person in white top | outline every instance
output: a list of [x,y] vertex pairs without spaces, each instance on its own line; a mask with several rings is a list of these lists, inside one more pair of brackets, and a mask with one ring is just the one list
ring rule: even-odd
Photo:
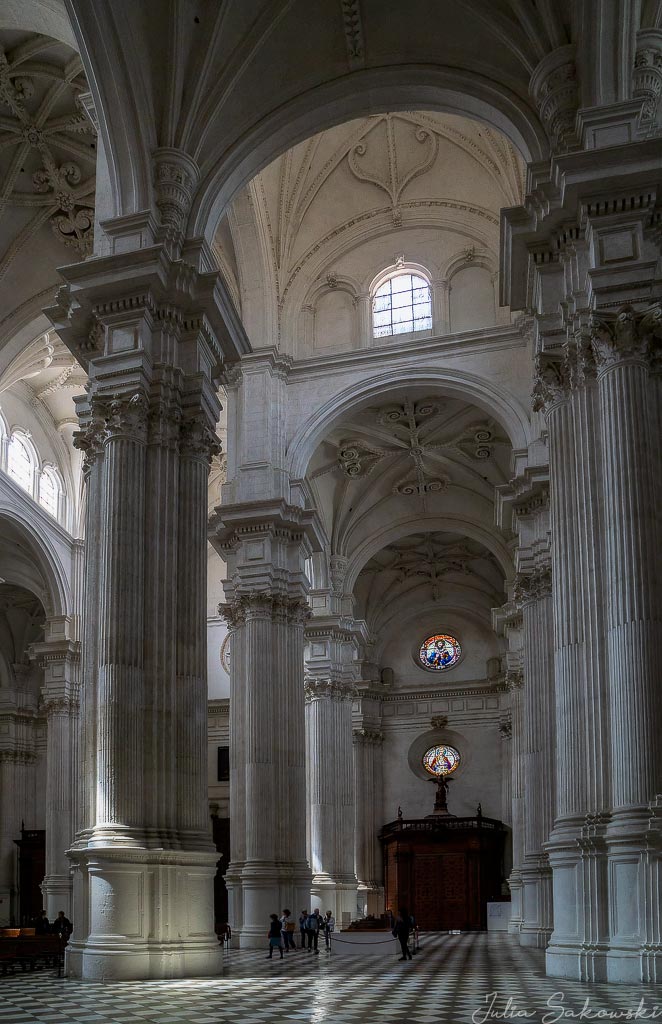
[[332,914],[332,911],[328,910],[323,920],[323,924],[325,937],[325,944],[328,949],[330,946],[330,935],[335,929],[335,919]]

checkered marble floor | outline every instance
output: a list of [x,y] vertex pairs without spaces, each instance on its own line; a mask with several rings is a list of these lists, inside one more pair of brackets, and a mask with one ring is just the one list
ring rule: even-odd
[[[358,954],[354,959],[330,955],[322,948],[318,957],[305,951],[290,952],[285,959],[266,960],[265,952],[225,951],[223,972],[218,979],[146,982],[89,983],[57,978],[46,972],[0,977],[0,1024],[213,1024],[280,1024],[287,1021],[314,1024],[487,1024],[492,1021],[531,1021],[535,1024],[555,1024],[563,1020],[593,1020],[662,1019],[662,986],[593,985],[545,978],[543,952],[519,947],[513,938],[499,934],[475,933],[456,936],[434,934],[421,936],[421,951],[409,962]],[[648,1015],[633,1016],[643,998]],[[587,1003],[592,1016],[580,1015]],[[490,993],[497,994],[489,1013]]]

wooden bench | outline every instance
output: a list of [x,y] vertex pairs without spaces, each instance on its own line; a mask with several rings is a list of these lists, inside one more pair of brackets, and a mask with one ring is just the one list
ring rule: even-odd
[[62,974],[64,966],[64,951],[68,940],[57,935],[42,935],[38,936],[19,936],[15,938],[11,938],[0,936],[0,969],[3,975],[20,966],[23,971],[41,969],[52,969],[56,971],[59,978]]

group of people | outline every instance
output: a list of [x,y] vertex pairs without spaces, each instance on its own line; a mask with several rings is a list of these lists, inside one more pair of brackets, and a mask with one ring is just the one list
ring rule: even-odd
[[268,935],[269,941],[269,960],[273,957],[274,948],[279,950],[281,960],[289,950],[306,949],[310,952],[319,955],[319,939],[320,931],[324,934],[326,948],[330,947],[330,935],[335,929],[335,920],[330,909],[323,918],[317,908],[309,914],[307,910],[302,910],[299,917],[300,947],[295,944],[296,923],[289,909],[284,909],[280,917],[276,914],[272,914]]
[[66,916],[64,911],[59,911],[55,920],[51,923],[46,915],[46,911],[42,909],[32,922],[37,935],[54,934],[59,935],[67,940],[74,927]]

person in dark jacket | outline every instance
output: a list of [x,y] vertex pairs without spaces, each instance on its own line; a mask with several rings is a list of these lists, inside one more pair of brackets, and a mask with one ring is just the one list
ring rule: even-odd
[[72,924],[66,916],[64,911],[59,911],[57,917],[53,923],[51,930],[54,934],[58,934],[63,938],[68,938],[72,931]]
[[307,910],[303,909],[301,913],[299,919],[300,938],[301,944],[301,949],[306,949],[306,944],[307,931],[306,924],[308,915]]
[[412,960],[412,955],[408,947],[408,941],[410,929],[410,917],[406,908],[401,908],[394,926],[393,933],[400,943],[402,954],[400,961]]
[[308,949],[319,956],[318,942],[322,919],[317,909],[307,917],[306,925],[306,929],[308,937]]
[[35,935],[42,935],[50,933],[50,924],[45,910],[42,909],[34,920]]
[[281,932],[281,924],[277,914],[270,914],[270,926],[268,934],[269,944],[269,950],[268,959],[272,958],[274,948],[278,948],[280,953],[281,960],[284,954]]

